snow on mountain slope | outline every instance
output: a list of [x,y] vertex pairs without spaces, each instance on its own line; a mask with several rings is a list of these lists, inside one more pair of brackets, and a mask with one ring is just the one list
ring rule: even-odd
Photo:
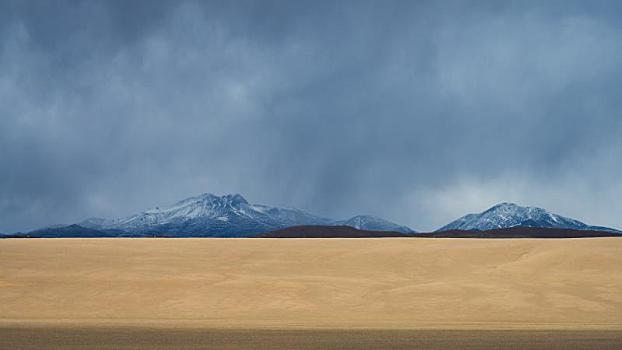
[[376,217],[368,215],[359,215],[343,221],[337,221],[333,224],[337,225],[341,225],[353,227],[360,230],[383,231],[392,231],[406,233],[414,233],[415,231],[406,226],[402,226],[386,220]]
[[538,227],[561,228],[584,230],[592,229],[596,230],[617,231],[613,229],[602,227],[590,226],[580,221],[554,214],[549,212],[544,209],[535,207],[524,207],[511,203],[502,203],[496,205],[481,213],[477,214],[469,214],[460,218],[437,230],[437,231],[458,230],[488,230],[501,228],[520,227]]
[[221,236],[240,236],[253,234],[296,225],[318,225],[327,224],[330,220],[315,216],[297,209],[271,207],[262,205],[250,204],[245,198],[238,194],[232,194],[221,196],[206,193],[201,195],[182,200],[170,206],[153,208],[134,215],[118,219],[109,220],[94,218],[78,223],[82,226],[97,229],[116,229],[128,232],[147,232],[171,234],[178,236],[190,235]]
[[182,200],[170,206],[153,208],[134,215],[118,219],[110,220],[95,218],[88,219],[78,224],[84,228],[103,230],[121,230],[129,233],[144,234],[162,234],[178,236],[190,235],[195,236],[224,236],[228,237],[247,236],[293,226],[308,225],[346,225],[361,229],[385,231],[395,231],[408,233],[415,232],[408,228],[373,216],[357,216],[347,220],[333,220],[313,215],[298,209],[273,207],[257,204],[250,204],[245,198],[238,194],[232,194],[220,196],[207,193]]

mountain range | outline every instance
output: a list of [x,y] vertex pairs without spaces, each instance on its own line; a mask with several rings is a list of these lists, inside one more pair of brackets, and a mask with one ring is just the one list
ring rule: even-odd
[[350,226],[362,230],[393,231],[410,234],[416,232],[406,226],[399,225],[383,219],[367,215],[360,215],[344,220],[335,220],[314,215],[299,209],[275,207],[250,203],[240,194],[229,194],[221,196],[206,193],[182,200],[170,206],[152,208],[131,216],[115,219],[91,218],[72,225],[57,225],[29,232],[27,236],[36,237],[49,236],[56,237],[77,235],[81,230],[87,236],[151,237],[155,236],[168,237],[248,237],[289,227],[304,225],[329,226]]
[[[360,215],[344,220],[337,220],[314,215],[299,209],[275,207],[259,204],[251,204],[240,194],[229,194],[221,196],[206,193],[198,196],[187,198],[169,206],[151,208],[130,216],[114,219],[92,218],[70,225],[56,225],[29,232],[3,236],[24,237],[266,237],[272,232],[277,232],[276,237],[286,231],[286,237],[301,230],[282,231],[293,227],[306,227],[303,231],[321,231],[321,227],[326,227],[325,231],[338,232],[347,236],[360,236],[366,233],[346,231],[350,228],[359,231],[366,232],[375,237],[385,232],[390,236],[418,235],[423,236],[440,236],[436,234],[419,234],[407,226],[397,224],[374,216]],[[466,215],[442,227],[434,232],[470,232],[471,236],[477,237],[482,235],[472,232],[499,230],[517,228],[539,228],[622,233],[614,229],[588,225],[580,221],[558,215],[536,207],[524,207],[511,203],[500,203],[481,213]],[[536,231],[530,230],[532,236]],[[329,227],[342,227],[336,229]]]

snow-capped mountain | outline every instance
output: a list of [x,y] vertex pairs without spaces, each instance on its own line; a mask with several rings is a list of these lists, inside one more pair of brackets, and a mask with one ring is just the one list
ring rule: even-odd
[[366,215],[359,215],[343,221],[338,221],[333,224],[338,225],[349,226],[360,230],[383,231],[391,231],[405,233],[414,233],[416,232],[406,226],[402,226],[386,220],[374,216]]
[[198,196],[185,199],[170,206],[153,208],[134,215],[119,219],[109,220],[98,218],[92,218],[76,224],[85,228],[105,231],[118,230],[134,235],[157,235],[161,234],[177,236],[211,236],[226,237],[249,236],[292,226],[309,225],[357,225],[356,228],[372,230],[398,230],[402,232],[414,232],[408,228],[392,223],[382,219],[365,216],[355,217],[349,220],[333,220],[313,215],[298,209],[273,207],[257,204],[250,204],[245,198],[238,194],[232,194],[220,196],[207,193]]
[[330,220],[312,215],[297,209],[281,208],[250,204],[245,198],[238,194],[232,194],[219,196],[208,193],[182,200],[170,206],[152,208],[131,216],[112,220],[92,218],[77,224],[83,227],[108,230],[113,229],[136,233],[161,233],[179,236],[191,235],[218,236],[243,236],[295,225],[316,225],[327,224]]
[[502,203],[496,205],[481,213],[475,214],[469,214],[460,218],[437,230],[437,231],[458,230],[478,230],[482,231],[502,228],[519,227],[565,228],[563,229],[589,230],[617,231],[609,228],[588,225],[583,222],[551,213],[544,209],[536,207],[524,207],[511,203]]

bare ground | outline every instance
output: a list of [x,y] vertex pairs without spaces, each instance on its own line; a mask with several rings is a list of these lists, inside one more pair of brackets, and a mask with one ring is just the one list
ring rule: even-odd
[[413,348],[476,349],[510,348],[557,349],[619,348],[622,329],[622,238],[488,240],[390,238],[384,239],[0,239],[0,349],[81,349],[98,343],[100,349],[219,348],[274,348],[325,349],[374,348]]

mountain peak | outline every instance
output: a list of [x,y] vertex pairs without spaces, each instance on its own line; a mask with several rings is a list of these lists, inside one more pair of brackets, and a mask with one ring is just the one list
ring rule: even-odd
[[493,206],[492,208],[510,208],[521,207],[515,203],[509,202],[502,202]]
[[527,207],[521,206],[515,203],[509,202],[501,202],[489,208],[485,211],[483,212],[490,212],[502,210],[516,210],[532,208],[533,207]]
[[236,193],[237,194],[228,194],[221,197],[221,198],[230,203],[233,205],[248,204],[250,203],[241,195]]
[[210,193],[204,193],[194,197],[187,198],[178,202],[176,205],[179,205],[187,203],[200,203],[217,204],[219,203],[223,205],[239,206],[243,204],[249,205],[249,203],[242,195],[238,194],[227,194],[220,196]]
[[352,220],[357,220],[374,219],[379,219],[378,217],[371,215],[364,214],[360,215],[357,215],[349,219]]

